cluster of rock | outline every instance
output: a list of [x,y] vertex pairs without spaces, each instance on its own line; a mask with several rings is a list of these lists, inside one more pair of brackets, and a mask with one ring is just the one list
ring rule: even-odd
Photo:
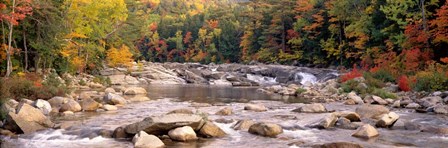
[[[380,128],[391,128],[399,118],[399,115],[394,112],[390,112],[388,108],[380,105],[363,105],[356,108],[354,112],[347,111],[328,113],[326,113],[325,117],[307,126],[307,127],[323,129],[336,128],[346,129],[351,130],[356,130],[353,134],[354,137],[367,138],[378,136],[379,134],[375,127]],[[293,112],[306,113],[323,113],[328,112],[324,105],[317,103],[312,104],[307,104],[302,106],[297,109],[293,110]]]
[[[307,72],[327,80],[336,77],[327,75],[334,70],[326,69],[314,69],[301,67],[278,65],[272,65],[256,64],[252,65],[234,64],[223,64],[217,65],[213,64],[205,65],[194,63],[160,63],[142,62],[142,65],[135,64],[130,69],[108,68],[102,71],[101,70],[101,75],[109,77],[114,85],[147,84],[185,84],[189,83],[194,84],[217,85],[222,86],[257,86],[262,85],[265,83],[280,83],[284,84],[291,83],[299,83],[299,80],[296,75],[297,72]],[[265,82],[267,78],[275,79],[275,82]],[[130,75],[126,75],[127,71],[131,71]]]
[[[59,128],[50,119],[51,116],[71,116],[78,112],[114,111],[118,109],[118,106],[122,106],[131,101],[146,101],[150,99],[144,95],[147,93],[145,89],[140,87],[130,87],[124,88],[120,89],[108,88],[103,92],[91,91],[84,91],[79,94],[73,94],[72,96],[64,97],[54,97],[48,100],[39,99],[35,101],[23,99],[19,102],[12,99],[2,105],[1,108],[2,112],[7,113],[5,122],[2,126],[1,132],[5,135],[11,136],[11,133],[20,134],[27,134],[48,128]],[[126,99],[121,95],[128,95],[132,99]]]

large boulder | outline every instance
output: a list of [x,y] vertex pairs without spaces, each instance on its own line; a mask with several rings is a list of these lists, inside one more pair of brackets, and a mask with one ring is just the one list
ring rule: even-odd
[[99,108],[100,104],[94,100],[90,98],[82,100],[81,105],[82,110],[87,111],[95,111]]
[[399,115],[394,112],[390,112],[390,113],[382,115],[382,116],[379,121],[377,121],[376,125],[377,127],[381,127],[385,128],[388,127],[392,127],[397,120],[399,119]]
[[297,109],[293,110],[294,112],[309,113],[322,113],[327,112],[327,110],[324,105],[323,105],[319,103],[315,103],[313,104],[306,104],[303,106]]
[[421,102],[420,104],[424,107],[426,108],[435,106],[436,104],[444,102],[442,101],[444,100],[440,97],[438,96],[434,96],[432,97],[426,97],[421,99],[420,98]]
[[448,106],[446,105],[438,104],[434,106],[434,112],[438,114],[448,114]]
[[11,112],[15,112],[16,110],[17,105],[18,107],[19,102],[17,102],[17,101],[13,99],[9,99],[7,102],[3,103],[1,107],[1,111],[5,113]]
[[232,113],[232,108],[230,107],[226,107],[215,113],[217,115],[224,115],[225,116],[233,114]]
[[108,88],[107,88],[103,91],[106,93],[116,93],[115,89],[110,87]]
[[159,135],[165,134],[170,130],[178,127],[189,126],[193,128],[195,130],[199,130],[203,125],[204,123],[203,118],[197,115],[179,114],[166,114],[168,115],[164,115],[155,117],[148,117],[141,121],[126,126],[125,129],[126,133],[133,134],[135,134],[140,131],[144,131],[150,134]]
[[247,130],[254,124],[256,123],[252,120],[239,120],[239,121],[231,127],[235,130]]
[[123,127],[117,127],[113,132],[112,137],[118,139],[123,139],[128,137],[129,135],[125,132],[125,128]]
[[38,109],[44,114],[47,115],[51,112],[52,108],[51,104],[47,101],[40,99],[39,99],[35,101],[34,106]]
[[81,106],[77,101],[73,100],[69,100],[68,102],[62,105],[59,111],[61,112],[70,111],[74,112],[78,112],[82,110]]
[[270,123],[257,123],[250,126],[250,127],[248,131],[253,134],[259,135],[267,137],[275,137],[280,134],[284,132],[283,131],[282,127],[276,124]]
[[369,139],[370,138],[375,137],[379,135],[378,131],[372,126],[368,124],[366,124],[358,128],[355,132],[355,133],[352,134],[352,136],[356,137]]
[[205,123],[199,131],[199,134],[206,137],[222,137],[226,135],[226,134],[222,129],[212,122],[209,121]]
[[168,133],[169,137],[173,140],[178,141],[189,141],[196,140],[198,139],[194,130],[189,126],[182,126],[184,127],[180,127],[170,130]]
[[111,93],[107,93],[104,97],[103,99],[104,101],[105,102],[112,105],[122,105],[126,104],[127,101],[122,96],[115,94]]
[[149,135],[145,132],[143,131],[141,131],[133,137],[132,141],[134,145],[135,148],[160,148],[165,147],[165,144],[157,137],[153,135]]
[[244,110],[248,110],[258,112],[262,112],[267,111],[267,109],[264,105],[260,104],[247,104],[244,108]]
[[147,92],[144,88],[140,87],[131,87],[127,88],[124,92],[125,95],[134,95],[143,94],[147,94]]
[[21,133],[28,134],[32,133],[36,131],[54,127],[54,123],[43,114],[40,110],[33,107],[27,104],[22,104],[17,107],[17,112],[9,112],[7,116],[6,122],[4,126],[4,128],[17,133]]
[[405,108],[410,109],[417,109],[421,107],[422,106],[416,103],[410,103],[406,105]]
[[362,117],[360,118],[368,118],[377,119],[381,118],[381,115],[389,113],[389,109],[381,105],[363,105],[358,107],[357,107],[355,111],[357,113]]

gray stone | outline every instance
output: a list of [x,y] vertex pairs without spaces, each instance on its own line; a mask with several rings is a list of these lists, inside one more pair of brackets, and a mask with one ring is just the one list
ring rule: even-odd
[[194,113],[191,109],[183,108],[184,109],[179,109],[173,110],[167,113],[168,114],[194,114]]
[[87,111],[95,111],[99,108],[100,104],[94,100],[90,98],[82,100],[81,105],[82,110]]
[[327,114],[325,117],[310,125],[309,126],[309,127],[323,129],[327,129],[333,127],[334,127],[335,123],[337,122],[338,118],[335,114]]
[[47,101],[40,99],[39,99],[35,101],[34,105],[37,109],[41,110],[43,114],[47,115],[51,112],[52,108],[50,103]]
[[226,107],[215,113],[217,115],[221,115],[225,116],[230,115],[232,114],[232,110],[234,110],[230,107]]
[[446,105],[439,104],[435,106],[434,107],[434,112],[438,114],[448,114],[448,106]]
[[122,105],[126,104],[127,101],[121,96],[116,94],[111,93],[107,93],[104,97],[105,98],[103,98],[106,103],[113,105]]
[[131,87],[127,88],[124,92],[125,95],[136,95],[141,94],[139,95],[143,94],[147,94],[147,92],[144,88],[140,87]]
[[376,103],[382,105],[386,105],[389,103],[380,97],[376,96],[372,96],[372,99],[375,101],[372,103]]
[[407,107],[405,108],[410,109],[417,109],[421,107],[419,104],[415,103],[411,103],[405,106]]

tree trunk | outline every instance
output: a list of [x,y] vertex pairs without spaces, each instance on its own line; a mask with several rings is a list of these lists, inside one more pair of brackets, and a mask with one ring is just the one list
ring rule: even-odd
[[25,56],[24,54],[25,58],[25,67],[24,68],[26,73],[28,70],[28,50],[26,40],[26,34],[24,31],[23,34],[24,41],[22,42],[24,42]]
[[[8,47],[6,52],[7,56],[7,68],[6,75],[4,76],[9,77],[12,72],[11,54],[10,52],[12,51],[11,45],[12,41],[13,25],[10,21],[8,24],[9,24],[9,30]],[[12,13],[16,12],[15,11],[15,0],[13,0],[12,7]]]

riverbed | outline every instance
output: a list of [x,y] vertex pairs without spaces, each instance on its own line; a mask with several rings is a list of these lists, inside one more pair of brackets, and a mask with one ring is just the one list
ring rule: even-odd
[[[184,143],[180,142],[173,142],[167,139],[163,140],[168,147],[253,147],[305,147],[315,144],[342,141],[358,143],[365,147],[448,147],[448,137],[431,133],[403,129],[399,127],[401,123],[408,122],[430,126],[448,126],[448,117],[443,115],[421,114],[405,109],[392,110],[400,115],[400,119],[396,124],[397,128],[391,129],[378,128],[380,136],[369,140],[358,139],[350,135],[355,131],[336,128],[323,130],[308,128],[306,126],[325,116],[327,113],[302,113],[290,112],[308,101],[295,97],[285,97],[265,94],[257,91],[257,87],[218,87],[199,85],[147,85],[149,101],[131,103],[119,108],[118,111],[98,112],[91,113],[83,112],[76,113],[74,117],[56,118],[55,122],[61,125],[62,129],[51,129],[34,133],[30,135],[21,135],[17,138],[6,138],[1,147],[46,147],[69,147],[78,148],[91,147],[96,148],[111,147],[133,147],[131,141],[118,141],[114,139],[98,136],[98,131],[102,129],[113,130],[118,127],[139,121],[146,117],[161,115],[173,110],[186,108],[201,114],[205,114],[208,119],[214,121],[221,118],[232,120],[232,123],[217,123],[228,135],[222,138],[208,139],[200,139],[195,142]],[[236,131],[230,127],[241,119],[250,119],[260,122],[272,122],[281,125],[284,129],[284,133],[279,135],[275,138],[269,138],[253,135],[245,131]],[[349,106],[339,102],[324,104],[328,110],[343,111],[354,111],[357,106]],[[242,108],[248,103],[257,103],[265,105],[269,110],[265,112],[257,112],[247,111]],[[234,114],[229,116],[219,116],[214,113],[225,107],[232,107]]]

